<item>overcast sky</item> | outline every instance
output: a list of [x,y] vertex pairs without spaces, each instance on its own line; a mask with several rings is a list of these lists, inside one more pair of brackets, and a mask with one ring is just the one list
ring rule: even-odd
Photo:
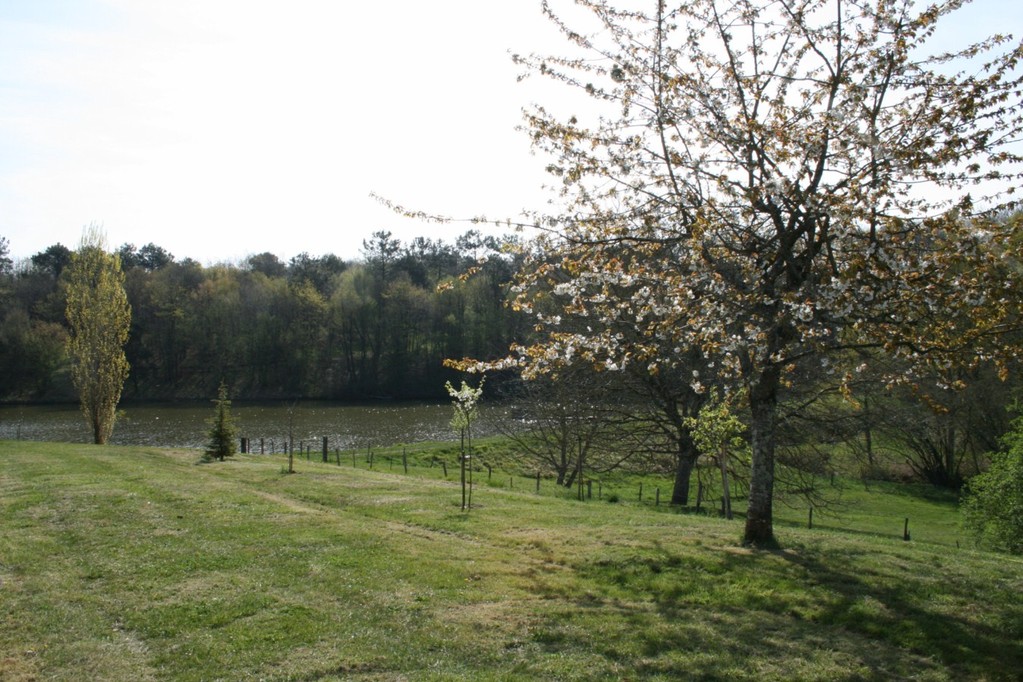
[[[87,223],[102,224],[110,245],[157,243],[178,257],[204,262],[235,261],[267,250],[286,260],[301,252],[357,258],[362,241],[381,228],[406,241],[419,235],[451,239],[471,226],[426,224],[396,216],[370,197],[371,191],[417,209],[461,216],[515,217],[522,208],[541,208],[544,160],[531,155],[527,136],[517,131],[523,106],[550,95],[534,82],[518,83],[510,55],[559,46],[555,32],[539,12],[540,0],[392,0],[385,2],[210,0],[0,0],[0,236],[8,238],[13,257],[25,258],[58,242],[75,249]],[[950,28],[962,40],[996,31],[1023,34],[1023,4],[1017,0],[978,0]]]

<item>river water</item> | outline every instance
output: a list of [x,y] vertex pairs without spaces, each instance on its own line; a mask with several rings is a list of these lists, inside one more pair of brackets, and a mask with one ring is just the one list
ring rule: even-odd
[[[269,452],[271,441],[278,452],[291,434],[297,447],[301,441],[319,448],[324,436],[329,437],[329,448],[347,449],[433,441],[452,441],[457,439],[450,425],[452,409],[449,404],[386,403],[359,405],[313,402],[290,404],[255,404],[234,402],[231,409],[241,436],[249,438],[257,452],[261,438]],[[112,444],[170,447],[203,448],[207,440],[208,421],[213,415],[212,404],[194,404],[126,405],[116,423],[111,440]],[[77,405],[35,406],[9,406],[0,406],[0,440],[24,440],[91,443],[91,433]],[[486,435],[474,427],[478,435]]]

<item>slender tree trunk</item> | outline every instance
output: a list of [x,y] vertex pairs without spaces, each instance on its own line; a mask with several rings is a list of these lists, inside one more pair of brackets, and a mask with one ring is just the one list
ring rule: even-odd
[[773,533],[773,491],[774,477],[775,431],[777,416],[777,397],[780,375],[778,367],[770,366],[763,371],[750,389],[752,463],[747,516],[743,544],[750,546],[770,546],[776,543]]
[[864,425],[864,439],[868,464],[872,470],[875,464],[873,447],[872,428],[872,417],[870,411],[870,407],[869,396],[864,396],[863,403]]
[[562,422],[560,445],[560,461],[557,470],[557,484],[562,485],[571,486],[571,477],[566,481],[570,468],[574,471],[575,465],[570,455],[568,447],[568,436]]
[[957,437],[957,428],[953,425],[949,425],[946,429],[945,442],[944,446],[945,450],[943,460],[945,473],[946,485],[951,488],[959,488],[959,482],[957,472],[958,468],[956,460],[958,448]]
[[110,431],[108,419],[100,406],[94,405],[89,410],[88,417],[93,433],[93,440],[94,444],[101,445],[107,444],[108,438]]
[[574,486],[579,469],[578,461],[573,458],[570,464],[571,468],[566,471],[564,476],[562,485],[570,489]]
[[577,476],[576,476],[578,487],[577,497],[581,502],[583,499],[583,488],[584,478],[583,474],[584,460],[585,453],[583,448],[581,438],[580,443],[577,462]]
[[466,433],[468,445],[468,459],[467,463],[468,467],[468,492],[467,509],[471,510],[473,486],[473,454],[471,430],[471,422],[466,428]]
[[460,464],[460,473],[462,500],[461,501],[461,509],[464,511],[467,507],[466,483],[465,432],[464,427],[461,431]]
[[722,482],[722,493],[723,511],[726,519],[731,520],[733,519],[730,496],[730,484],[728,476],[727,451],[723,446],[719,453],[718,458]]

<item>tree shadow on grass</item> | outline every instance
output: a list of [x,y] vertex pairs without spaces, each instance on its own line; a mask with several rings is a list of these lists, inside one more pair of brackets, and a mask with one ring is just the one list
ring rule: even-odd
[[[535,586],[548,608],[533,641],[546,655],[571,655],[586,665],[592,679],[610,679],[627,671],[633,678],[690,679],[1016,679],[1023,666],[1023,612],[1018,597],[997,606],[998,613],[987,619],[971,606],[975,582],[933,585],[937,576],[898,575],[898,568],[878,568],[878,558],[865,551],[800,549],[781,551],[710,550],[695,554],[669,553],[658,547],[631,548],[615,557],[581,561],[570,566],[579,580],[551,582],[538,577]],[[1015,625],[996,627],[992,620]]]
[[[957,676],[977,679],[1018,679],[1023,667],[1023,605],[1016,591],[993,585],[988,586],[986,605],[978,603],[976,591],[983,578],[977,575],[965,582],[954,574],[942,575],[935,569],[922,573],[924,565],[869,569],[870,560],[860,560],[855,555],[867,552],[829,551],[826,558],[822,553],[804,550],[780,555],[805,570],[818,585],[826,586],[833,595],[817,619],[820,624],[839,627],[939,661]],[[1006,598],[997,603],[991,603],[1000,592]]]
[[873,492],[880,492],[901,497],[907,497],[954,509],[958,504],[958,493],[954,490],[927,483],[914,482],[908,483],[900,483],[867,479],[855,485]]

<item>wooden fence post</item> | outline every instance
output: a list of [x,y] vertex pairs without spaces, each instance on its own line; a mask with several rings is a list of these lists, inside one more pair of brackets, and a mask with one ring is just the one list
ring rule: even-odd
[[322,438],[322,459],[323,463],[328,463],[329,461],[328,439],[327,435]]

